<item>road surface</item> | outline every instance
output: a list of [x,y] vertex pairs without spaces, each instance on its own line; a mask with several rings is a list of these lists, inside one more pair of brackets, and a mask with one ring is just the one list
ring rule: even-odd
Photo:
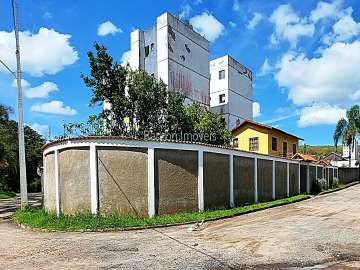
[[360,269],[360,184],[347,189],[290,205],[270,209],[242,216],[207,223],[198,230],[193,230],[194,225],[179,226],[166,228],[103,233],[39,232],[31,231],[20,228],[5,219],[0,222],[0,269],[160,269],[326,269]]

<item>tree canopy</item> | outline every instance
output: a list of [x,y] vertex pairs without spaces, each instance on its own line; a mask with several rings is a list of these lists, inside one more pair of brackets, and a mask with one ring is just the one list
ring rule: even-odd
[[209,136],[203,136],[201,141],[214,144],[229,144],[231,136],[221,116],[212,112],[195,102],[188,106],[184,105],[184,96],[176,91],[168,91],[165,83],[141,70],[133,70],[127,65],[122,65],[113,61],[113,59],[108,53],[105,47],[96,43],[94,52],[88,52],[90,71],[89,76],[81,75],[86,86],[91,88],[92,94],[89,104],[91,106],[103,106],[105,101],[108,105],[97,115],[91,115],[87,124],[66,124],[66,136],[77,135],[100,135],[133,136],[144,139],[146,135],[160,139],[170,134],[189,133],[201,136],[206,134]]
[[[0,190],[4,190],[19,191],[19,172],[18,149],[18,127],[17,122],[9,119],[9,115],[12,113],[12,109],[0,103]],[[37,168],[41,163],[42,157],[41,148],[45,141],[38,133],[26,125],[24,131],[25,140],[26,162],[27,166],[28,188],[29,191],[40,191],[40,178],[37,174]]]

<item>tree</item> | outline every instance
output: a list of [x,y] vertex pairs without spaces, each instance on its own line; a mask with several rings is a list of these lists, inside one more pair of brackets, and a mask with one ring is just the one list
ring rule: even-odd
[[[92,116],[86,124],[73,123],[65,125],[65,135],[95,135],[134,136],[138,138],[143,138],[148,135],[154,138],[161,138],[180,133],[195,133],[213,135],[205,142],[216,144],[224,144],[230,142],[230,134],[225,127],[223,119],[217,114],[213,113],[196,103],[190,106],[184,106],[184,96],[176,91],[168,91],[164,82],[141,70],[133,70],[128,66],[123,66],[113,62],[113,58],[108,53],[104,46],[95,43],[95,53],[88,52],[90,68],[90,76],[81,75],[86,86],[91,88],[92,94],[89,106],[102,105],[106,102],[111,105],[96,116]],[[104,126],[103,131],[100,126]]]
[[349,146],[349,167],[351,167],[351,153],[354,149],[356,141],[356,138],[359,133],[360,129],[360,112],[359,107],[360,106],[356,105],[352,107],[346,112],[347,119],[343,118],[340,119],[337,124],[334,133],[333,137],[334,141],[334,144],[337,150],[338,141],[339,142],[341,138],[343,143],[343,144]]

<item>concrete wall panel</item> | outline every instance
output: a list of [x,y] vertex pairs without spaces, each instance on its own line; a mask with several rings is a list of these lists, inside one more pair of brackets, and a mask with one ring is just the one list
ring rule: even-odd
[[285,162],[281,162],[277,161],[275,164],[275,182],[276,180],[275,189],[275,197],[276,199],[285,198],[287,195],[287,165]]
[[258,159],[257,175],[258,175],[257,181],[258,191],[258,198],[259,202],[263,202],[272,200],[272,166],[273,162],[269,160],[266,160]]
[[74,214],[82,212],[83,213],[90,212],[91,207],[90,190],[90,181],[89,158],[89,149],[76,149],[67,149],[59,152],[59,159],[60,191],[60,205],[61,213],[66,214]]
[[226,155],[204,152],[204,205],[205,209],[228,208],[229,206],[229,157],[230,156]]
[[197,184],[197,176],[198,172],[197,163],[197,152],[195,151],[167,150],[161,149],[155,149],[155,179],[156,199],[157,213],[161,215],[164,214],[171,214],[179,212],[192,212],[197,211],[198,207]]
[[55,179],[55,156],[54,152],[51,153],[46,155],[44,161],[45,168],[44,175],[44,182],[47,181],[44,184],[44,209],[50,212],[55,212],[56,210],[56,200]]
[[147,149],[143,148],[100,148],[97,151],[98,161],[99,195],[99,206],[100,214],[105,215],[113,213],[117,213],[122,215],[141,216],[148,216],[147,197]]
[[289,192],[290,190],[290,196],[293,196],[299,194],[299,165],[297,164],[290,164],[289,167],[289,171],[290,175],[289,180],[290,187]]
[[312,192],[312,188],[314,184],[316,181],[316,167],[312,166],[310,166],[309,169],[309,176],[310,180],[309,178],[310,188],[310,192]]
[[246,204],[253,203],[254,201],[254,159],[250,158],[243,157],[239,157],[235,156],[234,159],[234,198],[235,206],[240,206]]

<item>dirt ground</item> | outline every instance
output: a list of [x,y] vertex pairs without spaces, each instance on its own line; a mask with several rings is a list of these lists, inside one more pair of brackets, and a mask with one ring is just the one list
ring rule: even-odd
[[25,230],[4,219],[0,222],[0,269],[147,269],[300,269],[343,269],[347,270],[360,269],[360,184],[344,190],[290,205],[270,209],[233,218],[206,223],[197,229],[194,225],[179,226],[166,228],[131,231],[98,233],[65,233],[61,232],[49,233]]

